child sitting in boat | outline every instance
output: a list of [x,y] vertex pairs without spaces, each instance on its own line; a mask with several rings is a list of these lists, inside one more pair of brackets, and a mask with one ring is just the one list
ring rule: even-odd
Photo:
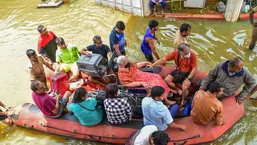
[[209,87],[207,91],[201,90],[197,91],[194,96],[192,107],[191,116],[193,121],[200,124],[206,125],[212,121],[214,120],[215,124],[218,125],[224,125],[225,123],[224,119],[223,118],[223,106],[221,102],[216,98],[220,96],[221,96],[223,92],[223,88],[221,84],[217,82],[213,82]]
[[118,85],[116,84],[108,84],[106,87],[106,98],[104,101],[104,106],[106,113],[107,118],[110,123],[115,125],[127,123],[127,122],[131,121],[132,117],[132,110],[127,98],[122,98],[117,96],[118,92]]
[[103,109],[102,107],[97,105],[97,101],[96,98],[92,97],[88,97],[88,93],[85,89],[85,88],[80,87],[82,88],[79,88],[75,91],[73,99],[72,100],[71,96],[68,105],[68,110],[74,113],[74,114],[78,119],[81,124],[85,126],[93,126],[99,124],[103,119]]
[[139,87],[143,87],[147,89],[152,86],[154,86],[157,84],[161,86],[165,89],[164,97],[165,102],[167,105],[171,105],[175,103],[174,102],[167,99],[167,97],[170,91],[170,89],[161,77],[160,75],[152,73],[143,72],[138,69],[140,68],[148,65],[152,65],[151,64],[150,62],[143,62],[137,63],[129,62],[125,56],[120,56],[117,58],[117,62],[119,66],[118,73],[118,77],[122,85],[124,85],[124,87],[131,88]]
[[54,97],[47,94],[45,86],[41,82],[36,80],[37,81],[32,81],[31,86],[31,90],[33,91],[32,96],[34,102],[40,110],[44,115],[50,118],[56,118],[60,117],[63,113],[66,107],[68,100],[68,99],[71,94],[70,90],[69,92],[68,90],[61,99],[60,95],[56,95],[54,99]]

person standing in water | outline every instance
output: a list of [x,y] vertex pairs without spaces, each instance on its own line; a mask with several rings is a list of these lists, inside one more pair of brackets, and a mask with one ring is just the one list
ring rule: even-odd
[[256,7],[249,13],[250,23],[253,27],[252,34],[252,36],[251,41],[249,47],[250,50],[253,50],[256,44],[257,38],[257,23],[255,22],[254,21],[254,14],[257,10],[257,7]]
[[156,42],[159,43],[160,43],[157,38],[155,34],[155,33],[158,29],[159,28],[159,24],[158,21],[154,20],[150,20],[148,25],[149,27],[147,29],[142,42],[141,47],[141,51],[144,53],[145,57],[147,60],[148,61],[153,63],[154,61],[154,59],[152,53],[154,54],[157,60],[161,59],[160,58],[156,50],[156,45],[155,47],[154,40],[158,41]]

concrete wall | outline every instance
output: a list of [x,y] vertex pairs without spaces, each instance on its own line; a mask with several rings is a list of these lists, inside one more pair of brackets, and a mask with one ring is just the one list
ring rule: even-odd
[[[146,16],[150,14],[148,8],[149,10],[149,4],[146,5],[147,1],[149,3],[150,0],[93,0],[97,3],[106,6],[108,6],[119,9],[119,10],[124,11],[130,13],[134,14],[132,15],[142,16]],[[148,10],[146,13],[144,10],[144,9]]]

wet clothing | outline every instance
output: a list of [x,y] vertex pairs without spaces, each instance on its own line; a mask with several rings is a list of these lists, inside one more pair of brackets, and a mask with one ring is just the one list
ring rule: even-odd
[[102,47],[98,48],[97,48],[95,44],[93,45],[91,45],[87,47],[87,50],[93,52],[91,53],[100,54],[107,60],[108,60],[108,56],[107,56],[110,51],[110,49],[107,45],[103,44]]
[[[161,5],[162,9],[165,9],[166,5],[166,1],[164,0],[159,0],[159,1]],[[149,4],[151,6],[149,7],[153,9],[156,4],[156,0],[151,0]]]
[[85,126],[93,126],[100,123],[103,119],[103,108],[101,106],[97,106],[97,100],[94,98],[89,97],[87,99],[80,103],[73,103],[68,106],[68,110],[69,110],[74,113],[74,115],[78,118],[80,123]]
[[216,98],[216,95],[212,94],[213,93],[202,91],[204,90],[198,90],[200,91],[196,92],[194,97],[192,105],[191,116],[194,122],[201,124],[206,125],[212,121],[215,121],[215,124],[218,125],[222,125],[223,121],[223,106],[221,102]]
[[140,132],[137,136],[133,137],[135,138],[133,144],[134,145],[150,145],[149,142],[149,137],[153,132],[158,131],[158,128],[156,126],[152,125],[146,125],[148,126],[144,126],[141,130],[138,131]]
[[39,61],[35,62],[29,60],[27,66],[28,71],[30,75],[30,80],[32,80],[30,81],[37,80],[41,82],[46,86],[46,79],[45,72],[43,66],[44,65],[48,66],[49,68],[50,66],[51,65],[47,63],[42,57],[38,56],[37,58],[38,60]]
[[153,34],[151,34],[151,29],[149,28],[147,28],[146,32],[143,39],[141,46],[141,51],[145,54],[143,55],[148,55],[152,54],[152,51],[150,46],[146,39],[148,38],[155,39],[155,33]]
[[112,124],[117,124],[115,125],[122,124],[129,122],[132,118],[132,110],[130,105],[127,99],[128,98],[120,98],[116,97],[118,98],[108,98],[104,100],[104,106],[106,114],[108,121]]
[[54,97],[50,96],[47,94],[37,94],[33,92],[32,95],[33,100],[34,102],[40,110],[44,115],[52,118],[57,118],[61,116],[64,110],[67,103],[67,100],[63,98],[59,100],[59,109],[58,114],[55,114],[51,111],[55,109],[56,101]]
[[166,99],[170,91],[170,89],[160,75],[158,74],[143,72],[138,69],[135,63],[130,62],[129,65],[129,67],[119,67],[118,73],[118,77],[122,85],[123,84],[128,84],[134,82],[143,82],[147,83],[150,87],[156,86],[156,84],[163,87],[165,89],[165,93],[164,94]]
[[[0,115],[0,121],[4,120],[9,117],[6,115]],[[1,110],[0,108],[0,112],[4,112]]]
[[228,65],[229,61],[226,61],[226,62],[218,64],[214,69],[210,71],[207,77],[202,81],[201,86],[202,89],[207,89],[209,85],[213,82],[218,82],[224,85],[223,97],[231,96],[235,95],[234,93],[239,89],[240,89],[243,84],[245,84],[242,91],[239,93],[239,97],[242,98],[246,96],[252,90],[256,83],[254,78],[252,74],[247,70],[243,67],[243,69],[238,73],[236,73],[231,76],[228,71]]
[[124,54],[125,56],[125,48],[126,42],[124,32],[120,33],[122,34],[117,33],[117,32],[114,27],[110,34],[109,38],[110,42],[110,47],[112,52],[115,52],[115,50],[113,46],[113,45],[118,44],[119,44],[119,49],[123,56]]
[[254,49],[254,48],[256,44],[257,38],[257,27],[254,26],[254,13],[256,12],[252,11],[253,12],[249,13],[250,22],[253,27],[252,36],[250,44],[249,49]]
[[55,54],[56,56],[57,45],[55,39],[57,38],[55,34],[51,31],[48,31],[48,35],[46,36],[42,34],[40,34],[40,35],[38,43],[38,53],[42,55],[47,57],[48,58],[53,62],[57,61],[56,60],[56,58]]
[[198,67],[198,58],[196,53],[192,51],[190,51],[191,53],[189,58],[181,57],[178,50],[177,49],[173,51],[165,57],[167,61],[169,61],[174,60],[177,66],[176,65],[176,70],[178,70],[182,72],[189,73],[191,72],[194,67]]
[[164,105],[162,101],[156,101],[150,97],[145,97],[142,101],[143,120],[145,126],[146,125],[154,125],[159,129],[157,130],[163,131],[167,129],[169,124],[173,122],[173,119],[168,108]]
[[174,41],[174,44],[175,48],[179,48],[177,47],[182,43],[190,44],[188,42],[188,38],[186,37],[181,36],[180,31],[179,29],[176,33]]

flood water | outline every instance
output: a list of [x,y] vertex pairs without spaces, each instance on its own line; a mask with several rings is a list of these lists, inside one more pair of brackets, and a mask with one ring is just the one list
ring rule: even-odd
[[[56,9],[36,9],[39,0],[0,0],[0,66],[1,70],[0,81],[0,100],[9,106],[13,106],[28,102],[32,103],[29,87],[29,78],[26,69],[27,60],[25,52],[29,48],[36,49],[39,35],[35,28],[40,24],[46,25],[48,29],[53,31],[57,36],[61,36],[69,43],[75,44],[79,47],[84,47],[91,44],[93,35],[100,35],[105,43],[109,44],[108,36],[116,21],[123,20],[126,24],[126,29],[125,33],[128,43],[127,53],[131,60],[145,60],[140,50],[140,45],[148,23],[151,18],[134,17],[129,14],[121,12],[94,4],[93,0],[74,0]],[[200,68],[204,70],[208,71],[217,64],[236,55],[241,56],[244,60],[244,65],[257,77],[257,52],[249,51],[247,47],[250,41],[252,28],[248,22],[243,22],[229,23],[221,21],[193,20],[181,20],[156,18],[160,23],[160,28],[157,35],[162,44],[157,47],[159,53],[164,56],[169,52],[173,50],[173,41],[176,29],[184,22],[189,23],[192,27],[192,33],[189,38],[192,49],[198,53]],[[19,128],[9,129],[3,129],[0,125],[0,144],[13,145],[23,145],[32,144],[43,145],[47,144],[58,145],[74,144],[101,145],[96,143],[64,138]],[[256,122],[257,108],[255,104],[250,101],[245,102],[246,113],[245,117],[220,139],[212,144],[218,145],[229,144],[257,144],[257,129]]]

